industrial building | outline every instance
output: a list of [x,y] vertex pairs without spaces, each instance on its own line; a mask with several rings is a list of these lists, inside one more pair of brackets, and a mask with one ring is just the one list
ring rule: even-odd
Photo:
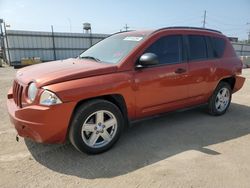
[[103,34],[79,33],[70,33],[48,32],[25,31],[11,30],[7,30],[4,36],[4,44],[2,48],[4,53],[5,58],[10,65],[16,65],[20,63],[23,58],[32,58],[36,57],[41,59],[42,62],[54,60],[64,59],[77,56],[83,51],[87,49],[94,44],[108,36],[109,35]]
[[[21,61],[34,58],[38,59],[43,62],[64,59],[73,57],[77,57],[80,53],[87,49],[94,44],[108,36],[107,34],[92,34],[91,27],[89,23],[84,23],[84,33],[69,33],[53,32],[53,27],[51,32],[26,31],[16,30],[5,30],[5,32],[1,32],[1,50],[0,54],[7,63],[11,65],[20,65]],[[250,44],[243,44],[235,42],[232,42],[236,52],[240,56],[250,56]]]

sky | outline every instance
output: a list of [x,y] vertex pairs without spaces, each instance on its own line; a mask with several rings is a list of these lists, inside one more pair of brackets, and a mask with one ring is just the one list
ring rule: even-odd
[[10,25],[9,29],[25,30],[44,31],[50,31],[52,24],[55,32],[83,32],[82,27],[82,23],[87,22],[91,23],[93,33],[105,33],[109,34],[120,31],[127,23],[131,30],[150,29],[154,29],[171,26],[189,26],[202,27],[202,23],[205,9],[207,13],[206,20],[206,27],[219,30],[228,36],[235,37],[239,37],[239,39],[247,39],[250,28],[250,0],[172,0],[157,0],[151,1],[143,0],[91,0],[87,1],[83,0],[0,0],[0,18],[3,18],[6,24]]

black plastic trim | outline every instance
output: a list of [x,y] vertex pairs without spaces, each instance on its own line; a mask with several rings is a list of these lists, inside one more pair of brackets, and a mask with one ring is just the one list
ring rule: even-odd
[[214,32],[222,34],[222,32],[217,30],[207,28],[193,27],[180,26],[176,26],[174,27],[167,27],[156,30],[152,33],[155,33],[163,30],[178,29],[187,29],[194,30],[209,31]]

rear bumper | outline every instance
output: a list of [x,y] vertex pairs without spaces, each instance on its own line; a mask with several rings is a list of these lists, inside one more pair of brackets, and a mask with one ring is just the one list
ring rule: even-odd
[[245,81],[245,78],[241,76],[236,76],[235,79],[236,77],[235,81],[234,90],[233,88],[233,93],[234,93],[241,89],[242,88]]
[[44,143],[62,143],[65,141],[68,128],[70,121],[71,115],[76,103],[73,102],[65,103],[48,107],[46,106],[32,105],[22,108],[17,107],[13,99],[14,98],[8,98],[7,103],[8,111],[11,122],[14,124],[15,128],[20,136],[29,138],[37,142]]

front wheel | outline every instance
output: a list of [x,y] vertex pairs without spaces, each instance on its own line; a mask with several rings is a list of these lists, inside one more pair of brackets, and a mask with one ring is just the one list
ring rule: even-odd
[[215,115],[216,116],[221,115],[225,113],[229,107],[231,102],[232,90],[229,84],[225,82],[220,82],[214,92],[211,98],[210,98],[208,106],[209,112],[211,115]]
[[69,134],[69,138],[73,146],[75,146],[79,151],[94,154],[100,153],[105,151],[111,148],[119,138],[121,134],[123,127],[123,118],[122,114],[120,110],[117,106],[112,103],[108,101],[97,99],[99,100],[95,100],[89,101],[85,103],[78,107],[76,111],[71,125]]

